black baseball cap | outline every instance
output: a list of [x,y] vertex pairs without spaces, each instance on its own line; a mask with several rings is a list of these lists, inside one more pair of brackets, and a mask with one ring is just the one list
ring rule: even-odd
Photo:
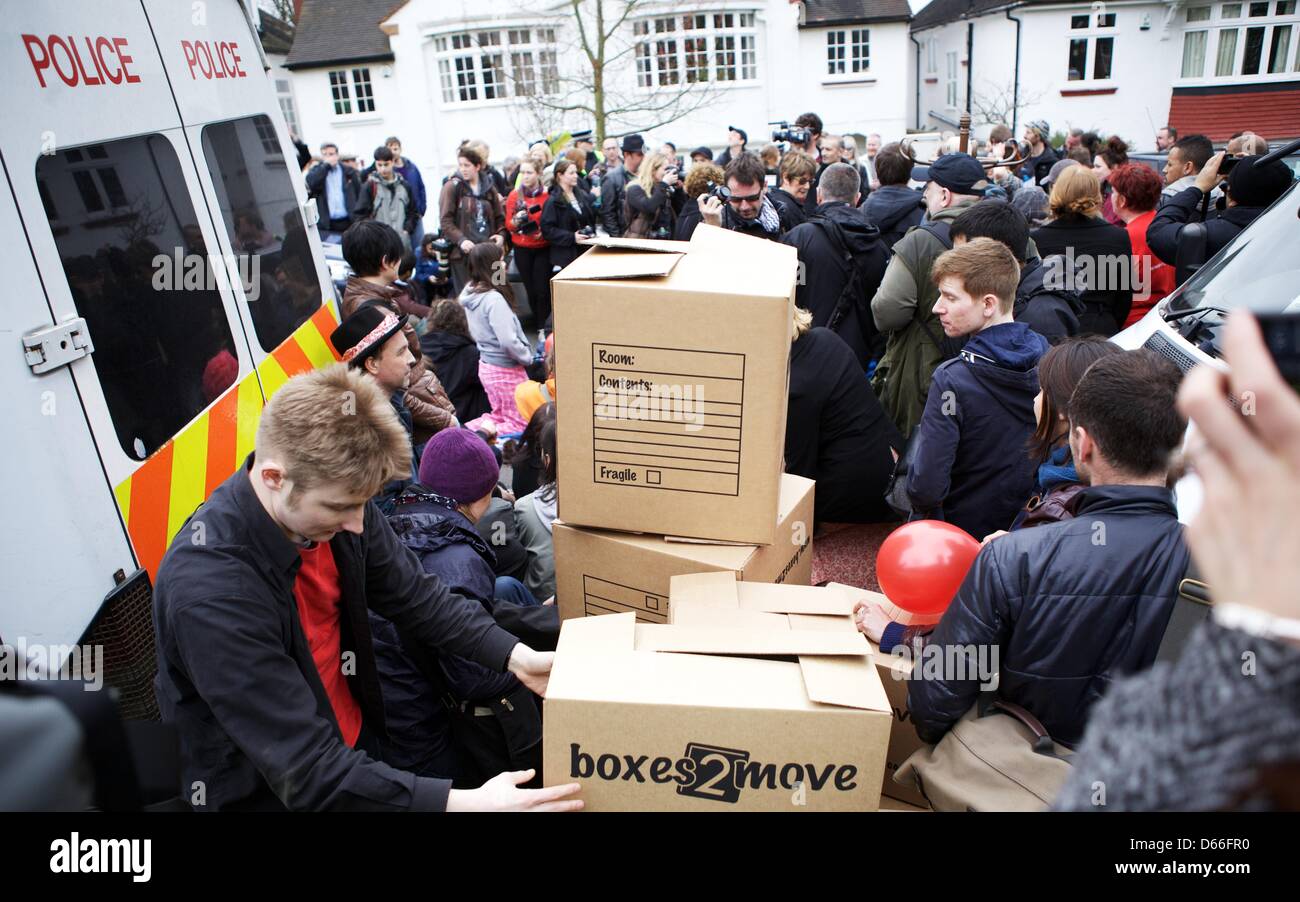
[[912,180],[923,182],[932,181],[957,194],[970,195],[979,195],[989,186],[985,171],[980,162],[968,154],[962,153],[950,153],[940,157],[928,166],[914,166],[911,175]]
[[728,131],[733,131],[739,134],[742,138],[742,142],[747,143],[747,134],[745,130],[739,127],[735,126],[728,126]]
[[694,149],[691,153],[691,157],[701,156],[710,161],[714,159],[712,150],[706,146],[701,146]]

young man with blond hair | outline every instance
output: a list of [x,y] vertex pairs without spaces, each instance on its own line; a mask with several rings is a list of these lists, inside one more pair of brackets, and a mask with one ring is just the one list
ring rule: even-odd
[[497,625],[479,603],[451,593],[400,544],[371,499],[384,483],[410,470],[410,441],[383,387],[357,370],[339,364],[295,377],[277,391],[263,411],[252,454],[237,472],[220,485],[180,530],[161,564],[156,581],[154,618],[158,660],[157,693],[164,720],[176,725],[181,741],[184,798],[197,810],[569,810],[582,805],[571,797],[577,784],[542,790],[520,790],[533,772],[502,773],[475,790],[452,790],[450,780],[419,777],[386,765],[375,757],[379,739],[385,735],[383,708],[367,616],[371,608],[432,650],[458,655],[499,672],[508,670],[539,695],[545,692],[553,655],[534,651]]
[[1012,310],[1021,270],[1008,246],[988,238],[977,238],[938,257],[930,274],[940,293],[933,310],[947,338],[968,337],[959,355],[936,368],[919,426],[906,488],[916,518],[944,519],[978,538],[1008,527],[1033,488],[1035,464],[1025,446],[1036,425],[1035,400],[1038,393],[1037,362],[1050,345],[1025,324],[1014,322]]

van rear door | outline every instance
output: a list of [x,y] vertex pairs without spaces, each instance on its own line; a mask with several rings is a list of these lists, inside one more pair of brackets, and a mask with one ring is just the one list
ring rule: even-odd
[[197,24],[190,15],[176,15],[174,0],[143,0],[175,95],[204,198],[216,222],[222,258],[227,265],[265,396],[269,396],[292,375],[336,361],[328,336],[337,324],[336,314],[324,300],[333,294],[317,231],[305,221],[306,190],[277,98],[263,69],[259,44],[241,7],[233,0],[205,4],[203,21]]
[[[54,322],[84,318],[95,350],[68,367],[91,429],[102,470],[121,510],[139,564],[154,575],[169,539],[250,448],[262,402],[245,328],[223,268],[208,266],[208,254],[220,248],[155,37],[139,0],[67,0],[58,4],[20,3],[6,9],[2,30],[5,120],[13,124],[0,131],[0,148]],[[66,459],[63,468],[97,467],[95,460]],[[190,16],[191,5],[176,3],[174,15]],[[18,547],[31,547],[35,536],[28,534]]]

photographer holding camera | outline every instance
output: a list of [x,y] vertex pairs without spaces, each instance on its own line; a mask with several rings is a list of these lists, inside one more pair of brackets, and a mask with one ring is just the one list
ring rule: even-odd
[[595,236],[596,213],[591,195],[579,186],[579,172],[576,164],[568,157],[562,157],[555,163],[553,188],[543,209],[540,223],[543,236],[549,244],[551,272],[558,272],[579,256],[585,249],[585,244]]
[[542,181],[543,159],[528,154],[521,160],[518,170],[519,185],[508,195],[505,205],[506,226],[509,231],[517,266],[538,328],[544,328],[551,311],[549,283],[551,264],[548,242],[542,234],[541,221],[544,206],[548,199],[548,193]]
[[780,211],[767,195],[765,166],[756,155],[746,152],[733,159],[725,169],[726,190],[715,190],[701,195],[698,202],[703,221],[709,224],[757,237],[779,241],[784,233]]
[[660,152],[649,156],[642,162],[635,182],[628,184],[625,197],[626,237],[642,238],[671,239],[675,230],[676,220],[686,199],[677,166]]

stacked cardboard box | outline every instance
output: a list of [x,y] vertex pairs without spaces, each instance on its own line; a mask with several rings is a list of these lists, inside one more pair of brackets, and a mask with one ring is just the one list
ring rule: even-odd
[[565,400],[558,407],[558,456],[563,485],[554,535],[558,602],[565,618],[631,610],[643,622],[666,622],[669,578],[677,574],[710,570],[735,572],[746,579],[807,584],[811,575],[812,481],[782,475],[793,308],[798,262],[793,248],[702,224],[689,243],[604,238],[553,279],[558,377]]
[[852,629],[827,628],[825,620],[847,620],[853,594],[842,589],[737,583],[733,573],[718,572],[674,577],[670,624],[637,624],[632,613],[565,620],[545,703],[544,780],[547,785],[577,781],[588,810],[661,810],[872,811],[878,807],[892,720],[887,697],[867,641]]

